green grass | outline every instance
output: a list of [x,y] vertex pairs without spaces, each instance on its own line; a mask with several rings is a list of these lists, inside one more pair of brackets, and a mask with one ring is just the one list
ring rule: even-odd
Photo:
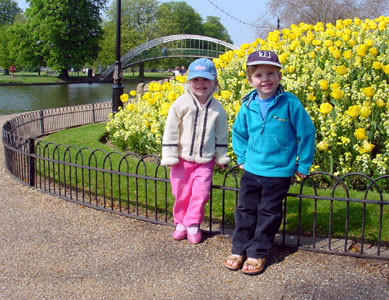
[[[66,82],[59,78],[57,74],[46,74],[45,72],[41,72],[41,74],[39,77],[37,72],[15,72],[14,78],[13,80],[11,75],[4,75],[2,72],[0,75],[0,84],[48,84],[61,83]],[[146,80],[158,80],[162,78],[170,78],[173,74],[169,72],[145,72],[145,76]],[[138,81],[140,80],[138,71],[134,73],[130,72],[125,72],[123,75],[123,82],[130,81]],[[87,75],[80,71],[79,74],[69,72],[70,80],[76,81],[77,79],[81,80],[87,78]]]
[[46,74],[42,72],[40,77],[37,73],[23,72],[16,72],[13,80],[11,75],[4,75],[2,72],[0,75],[0,84],[37,84],[58,83],[63,82],[57,76],[51,75],[46,75]]
[[[287,197],[286,231],[290,233],[296,233],[300,230],[302,234],[312,235],[314,218],[316,215],[316,236],[328,236],[329,232],[334,237],[345,237],[347,211],[349,215],[347,229],[349,238],[359,239],[363,236],[366,240],[377,241],[378,235],[380,208],[383,214],[381,238],[384,243],[389,243],[389,205],[383,206],[367,204],[325,200],[316,200],[312,198],[300,199],[293,197]],[[160,213],[164,212],[166,194],[167,212],[170,217],[174,201],[170,189],[170,184],[151,180],[129,178],[125,176],[103,174],[90,171],[55,165],[50,166],[46,165],[45,169],[41,169],[46,175],[50,175],[54,181],[63,181],[66,176],[68,186],[81,188],[81,178],[84,177],[84,188],[92,190],[95,198],[106,199],[114,198],[116,200],[105,203],[106,206],[127,208],[128,204],[132,208],[135,204],[152,212],[156,209]],[[53,153],[53,146],[48,146],[53,158],[104,169],[120,170],[121,172],[152,176],[164,178],[164,169],[160,168],[156,173],[156,164],[152,161],[146,161],[137,173],[136,169],[139,159],[133,159],[129,157],[123,160],[123,155],[119,150],[104,143],[105,124],[92,124],[80,127],[73,128],[55,133],[41,139],[47,143],[64,144],[103,150],[93,154],[96,162],[89,163],[84,160],[90,156],[91,151],[72,149],[59,148]],[[227,227],[233,226],[235,201],[235,191],[225,191],[225,221]],[[218,189],[213,189],[212,216],[219,223],[222,215],[222,191]],[[216,171],[212,180],[214,185],[223,185],[225,171]],[[349,199],[364,199],[364,192],[350,191]],[[331,191],[326,189],[320,189],[316,191],[318,196],[331,197]],[[345,191],[339,187],[334,193],[334,197],[346,197]],[[292,194],[299,194],[300,185],[292,185],[289,191]],[[315,195],[313,189],[307,185],[302,192],[306,195]],[[367,200],[378,200],[378,193],[370,192],[367,196]],[[226,181],[225,186],[232,187],[236,186],[231,175]],[[364,214],[366,223],[365,232],[362,236],[362,220]],[[389,194],[383,193],[384,200],[389,202]],[[48,170],[59,169],[55,176]],[[300,203],[301,205],[301,222],[298,218]],[[209,217],[209,203],[206,209],[206,217]],[[107,159],[106,153],[116,151]],[[330,216],[332,220],[332,227],[330,232],[329,224]],[[82,155],[85,157],[83,162]],[[73,181],[68,180],[72,177]]]

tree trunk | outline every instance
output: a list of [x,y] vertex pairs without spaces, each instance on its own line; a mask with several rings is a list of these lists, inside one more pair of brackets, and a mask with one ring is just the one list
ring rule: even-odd
[[69,76],[68,69],[62,69],[61,71],[60,78],[63,79],[69,79]]
[[139,76],[140,78],[144,78],[145,77],[144,74],[144,65],[142,62],[139,66]]

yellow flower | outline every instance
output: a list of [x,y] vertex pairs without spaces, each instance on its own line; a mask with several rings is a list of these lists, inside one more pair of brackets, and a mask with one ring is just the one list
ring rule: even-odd
[[145,94],[141,97],[145,100],[147,100],[151,98],[152,96],[153,95],[149,92],[148,92],[144,93]]
[[320,88],[323,90],[328,90],[329,84],[327,80],[322,79],[322,80],[319,81]]
[[243,58],[245,55],[245,51],[241,49],[237,51],[236,54],[239,58]]
[[329,103],[322,103],[320,106],[320,107],[319,111],[323,114],[326,114],[324,115],[331,113],[331,112],[333,108],[333,106]]
[[337,73],[341,75],[342,75],[346,74],[348,70],[346,66],[342,65],[340,67],[339,65],[336,69]]
[[293,66],[287,66],[287,69],[288,73],[294,73],[295,69],[295,67]]
[[341,139],[342,144],[347,145],[350,143],[350,139],[348,137],[342,136],[341,138],[340,136],[340,141]]
[[330,86],[331,90],[336,90],[340,88],[340,87],[339,83],[332,83]]
[[352,52],[351,50],[347,50],[343,53],[343,57],[348,60],[350,60],[353,56]]
[[346,112],[346,114],[347,114],[352,117],[354,118],[359,116],[361,111],[361,107],[358,105],[354,105],[356,106],[350,106]]
[[129,95],[127,94],[123,94],[120,96],[120,100],[124,103],[128,101],[129,97]]
[[131,96],[134,97],[138,94],[137,93],[135,90],[131,90],[130,93]]
[[365,129],[361,128],[359,128],[354,131],[354,136],[359,140],[364,140],[366,137],[366,133]]
[[234,100],[233,107],[234,111],[237,113],[240,109],[241,102],[237,100],[235,102]]
[[359,45],[357,51],[357,55],[361,57],[364,57],[366,54],[366,45],[362,44],[364,45]]
[[373,46],[374,43],[373,40],[369,39],[366,39],[365,42],[366,46],[370,47]]
[[279,60],[281,64],[284,64],[286,61],[288,57],[288,53],[283,53],[279,55]]
[[338,100],[342,98],[343,98],[344,94],[345,93],[341,90],[339,89],[335,89],[337,90],[333,90],[331,93],[331,95],[334,99]]
[[170,104],[168,103],[164,103],[163,105],[162,103],[161,109],[161,113],[165,115],[167,115],[169,111],[170,107]]
[[368,153],[370,153],[374,148],[376,146],[370,143],[366,140],[364,140],[363,145],[363,151],[361,152]]
[[324,45],[328,48],[331,46],[333,46],[333,44],[332,40],[325,40],[324,43]]
[[188,76],[186,76],[179,75],[175,77],[175,80],[180,81],[178,82],[184,83],[186,81],[186,77]]
[[383,68],[383,64],[380,62],[377,61],[373,62],[373,68],[376,70],[382,69]]
[[312,42],[312,45],[316,46],[320,46],[322,42],[321,41],[321,40],[314,39]]
[[383,65],[383,71],[386,72],[384,73],[388,75],[389,73],[389,65],[385,65],[384,67]]
[[224,90],[225,91],[221,91],[221,95],[224,100],[229,100],[231,96],[231,92],[230,91]]
[[374,89],[371,87],[365,87],[367,88],[363,88],[362,90],[365,96],[368,97],[372,97],[374,94]]
[[307,100],[311,101],[315,101],[316,99],[316,97],[312,92],[307,95]]
[[135,105],[133,103],[129,103],[126,107],[128,111],[131,111],[135,109]]
[[371,109],[368,107],[363,106],[361,109],[361,116],[365,118],[368,118],[371,112]]
[[378,51],[377,48],[373,47],[371,49],[370,47],[369,53],[373,56],[377,56],[378,55]]
[[323,141],[322,141],[318,143],[317,147],[320,151],[324,151],[327,150],[329,145],[327,145],[329,144]]
[[379,108],[381,108],[385,106],[385,102],[381,99],[377,99],[376,103]]
[[340,58],[341,54],[340,50],[337,49],[332,52],[332,56],[336,59]]
[[168,96],[167,97],[170,102],[172,102],[177,99],[178,96],[177,93],[173,92],[169,92]]

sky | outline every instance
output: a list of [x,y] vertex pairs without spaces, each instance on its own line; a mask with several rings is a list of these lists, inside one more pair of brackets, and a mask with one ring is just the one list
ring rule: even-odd
[[[246,24],[253,24],[266,9],[265,4],[268,0],[186,0],[185,2],[201,15],[205,22],[206,16],[214,16],[219,17],[221,22],[227,30],[235,46],[239,46],[244,43],[252,43],[255,39],[255,28]],[[20,8],[24,10],[28,7],[25,0],[15,0]],[[171,0],[160,0],[157,2],[162,3],[172,1]],[[184,1],[182,0],[174,0],[173,1]],[[110,4],[113,0],[109,0]]]

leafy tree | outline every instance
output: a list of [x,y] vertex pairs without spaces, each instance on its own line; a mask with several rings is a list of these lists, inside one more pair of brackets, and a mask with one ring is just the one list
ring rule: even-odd
[[24,22],[25,23],[17,23],[12,26],[11,32],[13,37],[9,44],[11,55],[15,60],[17,65],[25,67],[31,70],[37,70],[39,75],[42,66],[46,66],[46,60],[42,53],[42,45],[41,41],[34,40],[32,35],[30,34],[33,30],[28,23]]
[[[121,54],[124,54],[133,48],[155,37],[156,15],[158,4],[158,2],[154,0],[122,0],[121,13]],[[115,59],[116,35],[116,1],[113,1],[107,14],[107,19],[103,26],[103,38],[99,44],[101,49],[96,64],[107,66],[112,64]]]
[[166,36],[174,34],[203,34],[202,18],[194,9],[185,2],[172,2],[174,1],[161,4],[158,8],[157,15],[157,33],[159,37]]
[[26,11],[27,18],[32,30],[31,35],[35,45],[38,45],[42,56],[49,66],[60,71],[61,77],[68,78],[68,69],[72,67],[79,68],[86,64],[91,63],[96,59],[98,52],[98,43],[101,38],[102,33],[100,13],[100,9],[105,7],[107,0],[70,0],[66,1],[58,0],[26,0],[30,3],[30,7]]
[[11,61],[8,45],[10,38],[11,38],[9,34],[9,27],[3,26],[1,31],[0,29],[0,66],[2,66],[4,70],[4,74],[8,75],[9,73],[8,71],[10,66],[13,64],[12,59]]
[[[155,36],[156,14],[158,6],[158,2],[155,0],[122,0],[121,9],[121,20],[122,30],[132,30],[140,35],[146,41],[154,38]],[[108,18],[108,22],[116,23],[116,1],[113,1],[107,14]]]
[[221,24],[220,19],[219,17],[211,16],[207,16],[206,22],[204,23],[203,24],[203,35],[206,36],[211,37],[231,43],[232,43],[232,41],[230,37],[226,28]]
[[22,13],[22,11],[14,0],[0,0],[0,25],[11,24],[14,22],[15,18],[18,14]]
[[[288,27],[293,24],[305,23],[310,24],[315,24],[319,22],[328,23],[334,23],[339,19],[344,19],[357,17],[362,19],[369,18],[375,18],[381,15],[385,15],[389,10],[389,0],[296,0],[292,1],[288,0],[273,0],[267,2],[268,11],[258,18],[258,22],[260,29],[257,30],[257,36],[264,37],[270,31],[277,29],[277,17],[280,21],[280,28]],[[268,17],[273,15],[273,19]]]
[[[198,34],[212,37],[231,42],[230,36],[224,26],[220,23],[220,19],[216,17],[208,17],[205,23],[199,14],[190,6],[185,1],[177,2],[173,1],[164,3],[159,6],[157,0],[122,0],[121,33],[121,54],[123,55],[135,47],[149,40],[164,36],[175,34]],[[106,19],[103,28],[104,32],[103,39],[100,43],[101,50],[96,64],[107,66],[112,64],[115,60],[116,14],[116,1],[113,2],[108,11]],[[156,68],[161,67],[165,69],[174,66],[188,65],[192,59],[184,58],[172,58],[162,60],[147,62],[148,68]]]

